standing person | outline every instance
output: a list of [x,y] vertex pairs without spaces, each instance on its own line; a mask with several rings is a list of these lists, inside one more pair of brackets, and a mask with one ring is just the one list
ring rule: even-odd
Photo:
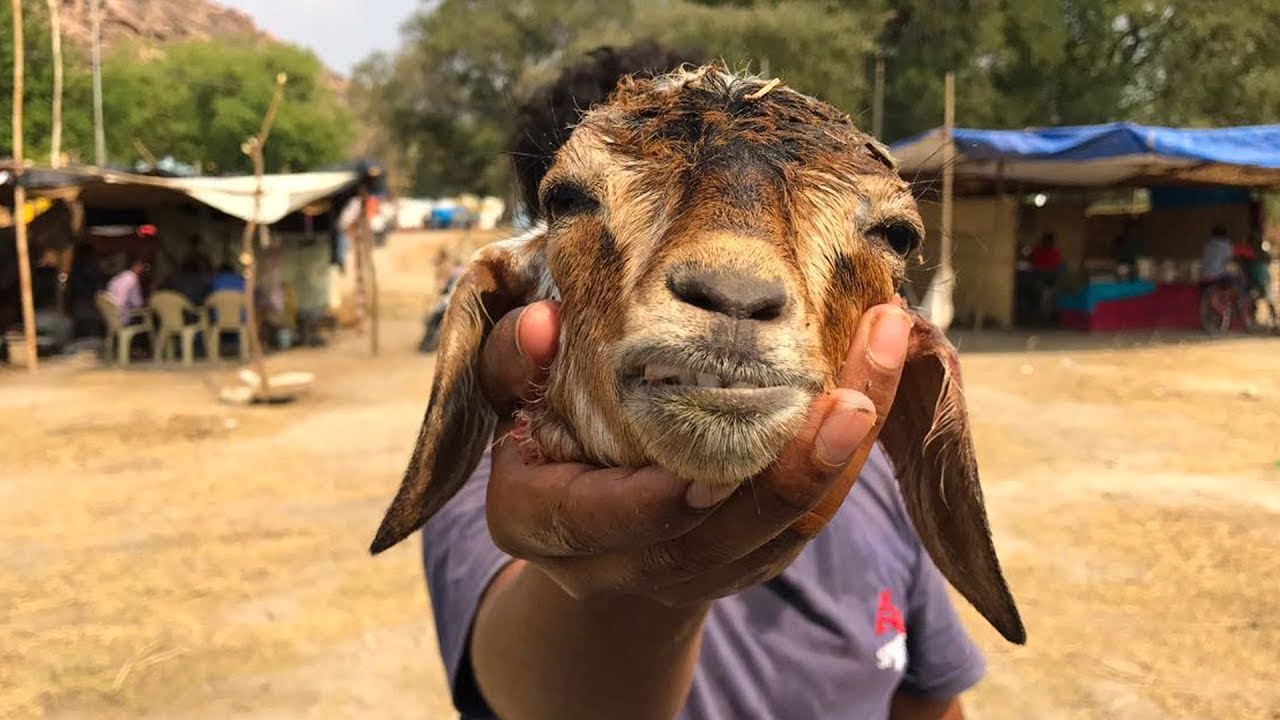
[[1056,245],[1056,239],[1053,233],[1044,233],[1039,243],[1032,251],[1029,259],[1039,289],[1038,320],[1044,324],[1050,323],[1053,313],[1053,297],[1064,266],[1061,252]]
[[141,320],[138,312],[146,305],[142,289],[142,278],[147,266],[145,262],[139,255],[129,255],[126,268],[114,276],[108,283],[106,290],[118,307],[122,324],[130,324]]
[[[960,694],[981,679],[986,664],[956,617],[944,581],[913,530],[886,455],[876,448],[831,523],[801,550],[770,560],[750,527],[726,518],[697,498],[685,498],[685,485],[656,467],[634,471],[623,486],[589,482],[581,465],[525,465],[513,443],[502,440],[485,457],[466,485],[423,530],[423,560],[441,653],[447,670],[454,704],[464,718],[525,717],[589,718],[678,716],[684,720],[727,718],[961,720]],[[718,528],[725,557],[741,558],[694,574],[695,602],[667,605],[651,588],[690,559],[651,552],[664,540],[639,531],[627,537],[629,549],[564,559],[530,550],[520,560],[499,550],[489,533],[491,525],[510,538],[546,539],[616,537],[607,517],[633,517],[641,528],[684,527],[693,515]],[[554,153],[582,111],[605,98],[621,76],[635,70],[662,71],[692,59],[649,44],[621,50],[597,50],[524,108],[515,147]],[[826,488],[832,467],[841,467],[865,438],[870,424],[852,419],[889,399],[842,389],[842,411],[833,411],[813,442],[798,441],[787,453],[814,460],[764,472],[750,493],[729,500],[763,517],[792,518],[802,511],[777,499],[780,486]],[[485,346],[478,380],[491,398],[513,400],[544,380],[544,369],[554,357],[559,329],[556,303],[538,303],[501,317]],[[894,305],[871,308],[851,349],[845,371],[892,396],[905,356],[910,319]],[[607,575],[647,556],[646,574],[615,597],[579,600],[561,586],[565,570]],[[535,190],[548,165],[531,152],[516,154],[520,183],[527,195]],[[486,495],[507,494],[505,505],[530,509],[527,515],[486,516]],[[581,489],[570,497],[550,491],[552,486]]]
[[1280,318],[1276,317],[1275,304],[1272,299],[1271,258],[1268,241],[1255,236],[1254,242],[1244,247],[1237,246],[1235,253],[1236,260],[1241,263],[1243,277],[1251,299],[1255,303],[1262,302],[1267,309],[1267,318],[1274,329],[1280,330]]
[[1218,286],[1238,288],[1238,278],[1231,271],[1230,265],[1235,255],[1234,247],[1225,227],[1221,225],[1215,225],[1203,249],[1200,268],[1200,280],[1202,287]]

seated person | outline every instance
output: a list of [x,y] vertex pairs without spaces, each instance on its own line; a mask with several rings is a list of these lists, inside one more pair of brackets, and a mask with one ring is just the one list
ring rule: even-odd
[[161,285],[161,289],[170,290],[180,293],[195,305],[202,304],[209,291],[209,284],[200,273],[198,263],[192,259],[188,259],[180,266],[178,271],[165,280]]
[[1206,242],[1203,249],[1200,268],[1200,283],[1202,288],[1215,287],[1243,289],[1239,277],[1230,267],[1235,257],[1235,250],[1224,226],[1218,225],[1213,228],[1210,238]]
[[139,311],[146,305],[142,290],[142,276],[148,266],[140,256],[133,255],[129,257],[127,267],[112,278],[108,283],[106,290],[119,309],[121,323],[126,325],[141,322]]
[[246,288],[245,281],[242,275],[236,272],[230,263],[224,263],[219,266],[217,273],[213,277],[209,284],[209,293],[225,290],[235,290],[243,293]]

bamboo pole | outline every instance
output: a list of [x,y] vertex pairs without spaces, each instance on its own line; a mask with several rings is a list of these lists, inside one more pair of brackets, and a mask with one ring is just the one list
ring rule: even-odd
[[101,5],[102,0],[90,0],[91,4],[92,30],[92,74],[93,96],[95,163],[100,168],[105,167],[106,157],[101,71],[101,29],[100,25]]
[[954,186],[954,167],[955,157],[953,140],[954,118],[954,74],[948,71],[945,78],[945,100],[944,123],[942,130],[943,181],[941,211],[941,224],[939,242],[939,262],[922,302],[922,307],[930,322],[945,332],[954,318],[954,302],[955,278],[952,260]]
[[52,135],[51,139],[50,162],[51,167],[56,168],[61,167],[62,126],[63,64],[60,19],[60,0],[48,0],[48,7],[50,18],[50,28],[53,62]]
[[25,214],[26,192],[21,180],[24,169],[23,104],[25,60],[23,14],[21,0],[12,0],[14,33],[13,103],[12,122],[14,168],[14,214],[16,245],[19,273],[27,368],[31,372],[36,371],[38,360],[29,248]]
[[951,265],[951,248],[953,221],[954,165],[955,156],[953,140],[954,120],[955,81],[954,72],[948,71],[945,77],[945,99],[943,138],[943,169],[941,221],[942,225],[941,244],[941,258],[942,266],[949,269]]
[[258,133],[243,144],[241,149],[253,162],[256,183],[255,187],[252,217],[245,225],[242,241],[241,259],[246,286],[245,292],[246,320],[248,328],[251,361],[260,380],[259,394],[265,399],[270,400],[270,380],[266,370],[264,355],[260,340],[255,298],[256,288],[256,267],[253,244],[253,239],[258,227],[257,218],[261,209],[265,163],[263,151],[283,98],[283,92],[288,77],[282,73],[276,77],[276,88]]
[[368,306],[367,310],[370,323],[370,345],[371,353],[375,358],[379,353],[379,305],[377,275],[373,249],[374,243],[370,219],[368,215],[368,207],[369,197],[367,189],[362,188],[360,192],[362,210],[359,223],[359,238],[358,242],[362,249],[358,251],[363,255],[363,272],[367,274],[367,296]]

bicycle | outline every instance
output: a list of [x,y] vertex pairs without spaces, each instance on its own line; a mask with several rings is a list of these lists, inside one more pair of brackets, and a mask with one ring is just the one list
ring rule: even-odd
[[1241,286],[1232,280],[1217,280],[1203,284],[1199,309],[1201,326],[1209,335],[1218,336],[1229,332],[1238,317],[1242,322],[1246,332],[1254,332],[1256,327],[1254,299],[1250,293],[1242,291]]

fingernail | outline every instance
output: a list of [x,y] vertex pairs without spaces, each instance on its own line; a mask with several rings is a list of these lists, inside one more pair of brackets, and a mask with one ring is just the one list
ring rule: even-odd
[[686,501],[689,506],[697,510],[705,510],[718,504],[730,496],[738,487],[734,484],[710,483],[702,481],[693,481],[686,491]]
[[517,318],[514,331],[516,351],[521,358],[527,358],[526,353],[521,343],[521,325],[528,311],[528,306],[522,310]]
[[868,342],[868,354],[871,361],[883,369],[895,370],[903,364],[909,334],[913,323],[907,313],[897,308],[885,310],[874,320]]
[[869,429],[874,423],[875,409],[869,398],[859,393],[841,398],[827,415],[822,424],[815,439],[815,451],[817,460],[828,467],[837,468],[846,464],[864,439]]

